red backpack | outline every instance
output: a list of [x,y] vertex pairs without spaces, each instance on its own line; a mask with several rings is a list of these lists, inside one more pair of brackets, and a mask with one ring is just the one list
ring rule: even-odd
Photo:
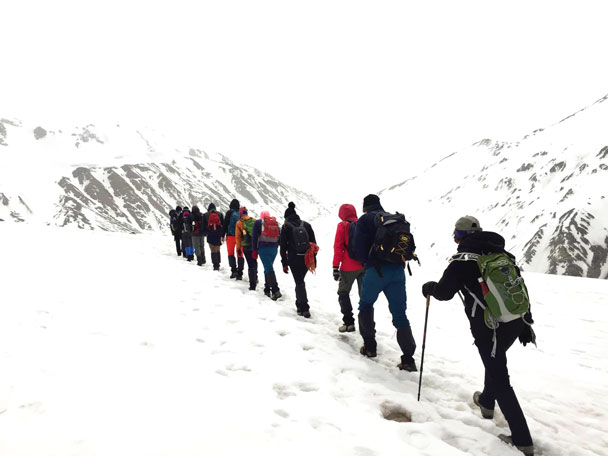
[[220,227],[221,227],[221,223],[218,212],[210,212],[209,215],[208,222],[208,226],[209,230],[213,231],[217,231],[219,226]]
[[275,217],[270,217],[268,216],[263,218],[262,225],[262,232],[259,238],[259,242],[266,242],[273,243],[278,241],[279,237],[279,227]]

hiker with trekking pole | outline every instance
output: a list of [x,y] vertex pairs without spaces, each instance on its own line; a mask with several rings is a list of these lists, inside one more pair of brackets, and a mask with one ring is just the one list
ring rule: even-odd
[[453,234],[454,240],[458,245],[458,253],[452,257],[439,282],[429,281],[422,286],[422,293],[427,299],[427,317],[430,296],[443,302],[452,299],[457,292],[461,296],[474,340],[485,368],[484,391],[474,393],[473,401],[485,419],[493,419],[495,404],[497,402],[510,428],[512,435],[499,434],[499,438],[506,443],[513,445],[526,456],[533,456],[534,448],[527,422],[509,379],[506,352],[518,337],[522,344],[535,343],[535,336],[531,326],[533,322],[526,288],[513,256],[505,250],[505,239],[497,233],[483,231],[477,219],[471,216],[465,216],[457,220]]

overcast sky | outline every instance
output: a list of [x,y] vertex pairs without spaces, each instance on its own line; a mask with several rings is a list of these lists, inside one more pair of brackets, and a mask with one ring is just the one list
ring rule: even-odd
[[355,0],[257,1],[119,1],[3,0],[0,15],[0,116],[43,121],[50,119],[81,124],[103,120],[125,121],[190,138],[192,145],[252,164],[306,190],[340,196],[353,192],[360,196],[402,180],[438,158],[482,138],[516,139],[534,129],[551,124],[608,93],[608,70],[605,1],[359,1]]

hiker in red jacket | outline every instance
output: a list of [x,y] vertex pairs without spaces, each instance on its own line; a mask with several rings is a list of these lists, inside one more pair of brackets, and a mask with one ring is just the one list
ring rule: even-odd
[[350,292],[356,279],[360,295],[361,286],[364,270],[363,265],[351,256],[355,253],[350,247],[349,243],[350,239],[349,233],[354,234],[354,229],[358,219],[355,207],[350,204],[343,204],[339,210],[339,216],[341,221],[337,226],[334,243],[333,274],[334,280],[339,281],[338,290],[338,299],[343,317],[343,325],[338,328],[339,332],[355,332],[355,324],[350,296]]

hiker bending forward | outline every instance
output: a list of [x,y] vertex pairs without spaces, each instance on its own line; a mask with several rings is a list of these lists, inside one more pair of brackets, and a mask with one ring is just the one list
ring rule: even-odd
[[[476,392],[473,398],[475,404],[479,407],[484,418],[492,419],[496,400],[508,423],[512,436],[498,436],[503,440],[513,444],[526,455],[533,455],[533,443],[524,414],[509,380],[506,352],[518,337],[525,338],[530,329],[521,318],[505,323],[500,323],[496,331],[496,345],[494,341],[494,331],[485,324],[483,309],[479,308],[473,311],[476,299],[484,303],[484,296],[479,282],[480,270],[475,260],[467,260],[465,255],[455,255],[445,271],[439,282],[428,282],[423,285],[422,292],[425,297],[430,296],[441,301],[451,300],[459,290],[464,297],[464,306],[474,340],[485,368],[484,388],[482,393]],[[498,234],[491,232],[483,232],[477,219],[468,215],[459,219],[455,224],[454,239],[458,246],[458,252],[482,255],[505,252],[505,239]]]

